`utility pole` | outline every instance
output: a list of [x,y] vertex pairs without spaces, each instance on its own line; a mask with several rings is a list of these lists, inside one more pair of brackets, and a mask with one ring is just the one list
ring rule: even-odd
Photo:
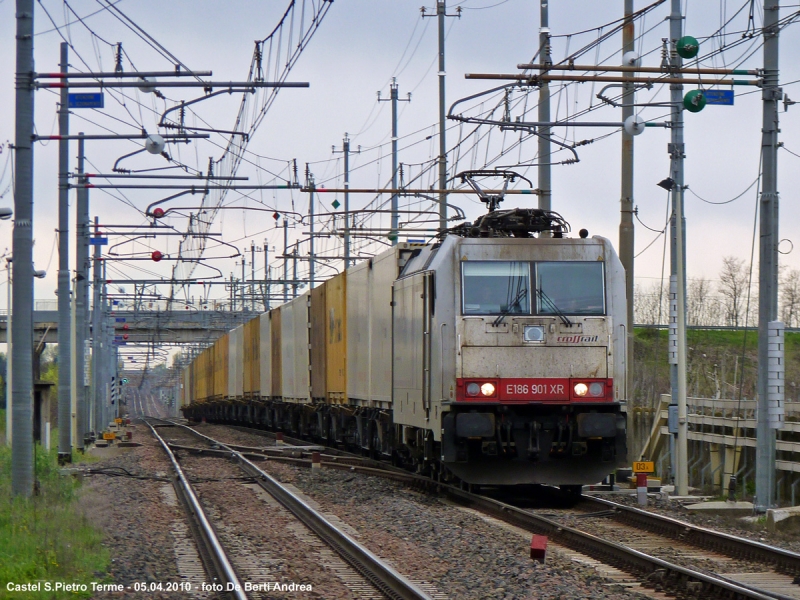
[[7,329],[6,333],[7,345],[6,378],[6,445],[11,447],[13,439],[13,420],[12,391],[13,370],[12,365],[13,346],[12,345],[12,322],[13,318],[12,309],[12,267],[13,257],[7,255],[6,260],[7,284]]
[[[550,141],[551,127],[542,125],[539,129],[538,150],[538,187],[539,191],[538,198],[538,205],[540,209],[548,211],[552,210],[551,205],[552,188],[551,183],[551,145]],[[540,18],[539,45],[540,63],[545,66],[552,65],[549,22],[549,0],[540,0]],[[540,82],[538,109],[538,120],[543,123],[550,122],[550,95],[549,84],[545,81]],[[542,236],[549,237],[549,233],[543,233]]]
[[[378,102],[385,101],[391,101],[392,111],[392,190],[398,190],[398,129],[397,122],[398,118],[397,105],[398,101],[406,101],[411,102],[411,92],[408,93],[408,99],[402,100],[398,98],[399,87],[394,76],[390,85],[390,98],[386,100],[381,99],[381,94],[379,90],[378,94]],[[398,208],[398,195],[394,192],[391,199],[391,227],[389,237],[392,245],[396,245],[398,240],[399,219]]]
[[[461,7],[457,8],[456,14],[448,15],[446,11],[446,0],[437,0],[436,7],[436,15],[438,22],[438,45],[439,67],[438,73],[439,87],[439,155],[438,159],[439,173],[439,187],[440,191],[439,198],[439,231],[445,231],[447,222],[447,193],[445,192],[447,181],[446,111],[445,100],[445,79],[446,75],[445,66],[445,17],[461,17]],[[434,15],[427,15],[423,7],[422,12],[422,18]]]
[[[65,87],[60,90],[59,123],[59,134],[62,138],[59,143],[58,244],[59,250],[58,291],[58,330],[57,334],[58,346],[58,426],[59,430],[58,461],[62,464],[71,462],[72,450],[71,361],[70,277],[69,260],[69,141],[63,138],[69,135],[68,89]],[[60,72],[66,74],[68,70],[68,44],[63,41],[60,45]]]
[[267,280],[266,289],[266,298],[264,304],[265,313],[271,309],[271,301],[270,297],[271,291],[271,276],[269,264],[269,252],[268,239],[264,238],[265,272],[265,279]]
[[[349,157],[351,152],[350,147],[350,139],[346,132],[343,141],[343,148],[341,152],[344,155],[344,248],[344,262],[345,270],[350,267],[350,229],[349,186]],[[340,152],[336,150],[334,145],[331,152],[336,153]],[[358,149],[356,153],[360,153],[360,145]]]
[[297,278],[298,276],[297,271],[298,263],[297,259],[298,253],[297,246],[296,244],[293,253],[293,277],[294,283],[292,284],[293,292],[293,298],[296,298],[298,294],[298,287]]
[[254,286],[255,282],[255,244],[251,239],[251,280],[250,287],[251,309],[252,312],[255,312],[255,290]]
[[288,221],[285,215],[283,224],[284,232],[284,240],[283,263],[284,278],[283,291],[283,302],[284,304],[288,303],[288,228]]
[[[103,382],[100,375],[101,367],[101,354],[103,350],[103,339],[101,331],[102,315],[103,315],[101,293],[101,248],[100,244],[95,244],[93,250],[93,292],[92,315],[92,390],[93,418],[95,435],[99,436],[103,429],[102,412],[102,403],[103,393],[101,389]],[[94,220],[95,228],[95,236],[99,238],[99,220],[96,216]]]
[[314,201],[315,181],[313,175],[310,173],[308,165],[306,165],[306,171],[307,185],[309,188],[309,223],[310,227],[309,248],[309,289],[313,289],[315,284],[315,242],[314,219]]
[[242,274],[240,283],[241,297],[241,308],[243,312],[247,310],[245,295],[246,287],[245,280],[246,282],[246,251],[242,253],[241,268],[242,266]]
[[759,306],[758,353],[758,403],[756,433],[757,438],[756,457],[756,511],[762,513],[773,506],[775,497],[776,453],[776,430],[772,427],[780,427],[779,423],[770,424],[770,394],[779,395],[784,390],[770,383],[769,322],[777,320],[779,219],[779,197],[777,187],[777,157],[779,124],[778,103],[782,98],[782,90],[779,85],[779,0],[765,0],[763,33],[764,43],[764,65],[762,94],[763,106],[762,139],[762,190],[760,200]]
[[33,446],[33,262],[32,251],[33,189],[34,88],[32,78],[35,71],[33,49],[34,27],[34,0],[16,0],[16,41],[15,116],[15,171],[13,249],[14,264],[13,275],[13,309],[15,322],[12,332],[12,359],[16,374],[12,391],[13,428],[12,455],[12,496],[32,496],[34,479]]
[[[634,337],[633,333],[634,321],[634,225],[633,221],[634,199],[634,136],[626,131],[623,126],[621,133],[622,138],[621,159],[621,194],[619,240],[620,258],[626,273],[627,323],[625,332],[626,338],[626,376],[625,387],[628,412],[627,432],[628,448],[632,449],[634,444],[633,425],[633,400],[632,396],[633,386]],[[624,0],[624,21],[622,33],[622,53],[624,57],[635,51],[634,41],[633,0]],[[622,119],[623,123],[634,114],[634,83],[623,83],[622,104]]]
[[[668,148],[671,160],[670,169],[672,181],[670,185],[673,211],[670,223],[671,240],[671,273],[676,282],[676,314],[674,339],[670,344],[671,405],[678,407],[670,409],[677,412],[678,427],[673,467],[677,495],[688,495],[688,428],[686,402],[685,348],[686,344],[685,319],[685,220],[682,201],[684,188],[683,95],[683,85],[679,83],[670,83],[672,111],[671,143]],[[683,24],[681,10],[681,0],[671,0],[669,58],[673,78],[682,79],[682,60],[676,49],[677,42],[682,36]]]
[[77,387],[77,408],[78,422],[77,439],[72,441],[77,448],[85,447],[85,437],[88,432],[92,431],[88,373],[87,365],[89,360],[88,343],[89,304],[88,300],[89,261],[89,190],[86,186],[85,169],[85,147],[83,138],[79,136],[78,145],[77,170],[79,187],[77,189],[76,232],[76,265],[74,311],[76,316],[74,334],[76,342],[75,357],[75,370]]

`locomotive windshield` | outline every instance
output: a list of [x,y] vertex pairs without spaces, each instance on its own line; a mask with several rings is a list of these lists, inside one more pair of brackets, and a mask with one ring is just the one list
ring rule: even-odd
[[563,314],[578,314],[599,315],[605,313],[605,302],[603,268],[603,262],[541,262],[536,264],[537,287],[551,303],[538,298],[537,314],[558,314],[559,310]]
[[530,264],[525,262],[485,261],[463,262],[463,312],[467,315],[496,314],[529,314]]
[[[604,270],[602,262],[540,262],[536,263],[501,261],[464,261],[462,265],[463,305],[463,315],[532,314],[530,297],[536,298],[533,314],[546,315],[568,314],[573,315],[605,315]],[[531,271],[535,273],[536,293],[531,294]]]

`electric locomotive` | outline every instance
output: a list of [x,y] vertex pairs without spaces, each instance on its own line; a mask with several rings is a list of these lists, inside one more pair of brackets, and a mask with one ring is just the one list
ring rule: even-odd
[[261,424],[324,441],[353,446],[438,478],[482,485],[546,484],[572,487],[597,482],[626,462],[625,375],[626,311],[625,272],[609,240],[597,236],[568,238],[569,226],[555,213],[534,209],[494,210],[474,221],[444,232],[433,244],[400,243],[282,306],[265,313],[224,342],[225,356],[215,360],[212,346],[184,374],[186,417]]

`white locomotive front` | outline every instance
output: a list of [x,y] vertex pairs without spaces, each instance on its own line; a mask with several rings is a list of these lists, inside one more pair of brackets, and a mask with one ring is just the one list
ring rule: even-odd
[[427,429],[444,468],[468,483],[505,485],[527,483],[573,486],[597,482],[625,462],[625,347],[626,334],[625,273],[609,240],[597,236],[591,239],[491,237],[461,237],[449,234],[440,245],[425,247],[406,263],[394,288],[394,358],[393,413],[395,425]]

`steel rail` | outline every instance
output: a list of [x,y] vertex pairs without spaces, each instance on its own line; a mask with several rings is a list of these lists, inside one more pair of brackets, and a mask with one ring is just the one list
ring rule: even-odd
[[544,534],[556,542],[632,573],[653,577],[660,569],[664,572],[659,583],[665,587],[692,597],[707,598],[714,596],[729,599],[774,600],[783,596],[748,587],[725,579],[686,568],[628,547],[564,525],[556,521],[490,498],[473,494],[448,486],[444,492],[458,503],[477,508],[481,511],[504,521],[534,532]]
[[[723,575],[710,575],[678,565],[564,525],[556,521],[487,497],[462,490],[454,486],[438,482],[426,477],[406,472],[396,472],[382,465],[367,467],[343,463],[343,458],[333,457],[342,462],[321,461],[321,466],[388,478],[408,484],[419,485],[429,490],[438,490],[460,504],[477,508],[484,513],[532,532],[544,534],[561,544],[632,573],[652,576],[662,569],[666,574],[659,583],[664,586],[693,597],[709,597],[701,594],[715,594],[719,597],[728,599],[749,598],[759,600],[790,600],[788,597],[734,581]],[[800,572],[800,555],[764,544],[742,540],[730,535],[699,527],[594,497],[582,496],[590,501],[596,501],[603,506],[622,510],[643,523],[649,516],[651,524],[657,519],[679,535],[682,541],[699,546],[686,532],[692,530],[695,539],[701,538],[708,549],[722,550],[733,547],[744,558],[752,558],[775,565],[789,573]],[[264,456],[269,460],[292,463],[302,467],[311,467],[311,460],[289,457]],[[240,426],[225,425],[232,428],[269,437],[269,432]],[[189,427],[169,421],[190,431],[212,443],[220,444]],[[700,586],[700,590],[688,583]],[[293,440],[301,444],[304,440]],[[768,559],[763,558],[771,551]]]
[[345,560],[389,598],[400,600],[431,600],[430,596],[343,531],[338,528],[267,473],[262,470],[236,450],[187,426],[169,421],[173,426],[185,429],[210,443],[226,450],[229,457],[233,460],[264,489],[330,546]]
[[613,508],[615,517],[635,524],[660,534],[668,534],[690,544],[712,550],[720,550],[734,553],[739,557],[750,559],[773,566],[778,570],[787,574],[800,574],[800,554],[752,540],[743,539],[732,535],[691,524],[674,518],[649,512],[638,508],[622,505],[606,499],[593,496],[583,496],[585,500]]
[[[241,584],[200,503],[184,473],[166,442],[161,437],[147,419],[143,419],[168,456],[176,475],[173,484],[178,494],[187,506],[190,519],[197,526],[193,528],[200,535],[196,540],[197,544],[210,559],[211,565],[205,565],[216,573],[208,573],[212,576],[216,575],[224,586],[227,594],[238,600],[249,600],[244,592]],[[233,590],[227,589],[233,586]]]

